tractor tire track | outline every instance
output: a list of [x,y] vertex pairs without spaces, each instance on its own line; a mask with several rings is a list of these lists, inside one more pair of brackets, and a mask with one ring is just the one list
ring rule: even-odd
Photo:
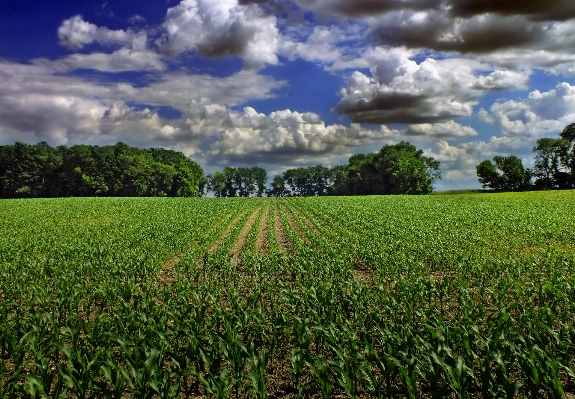
[[[175,280],[175,275],[174,270],[177,265],[184,254],[191,251],[197,247],[197,242],[193,242],[193,243],[177,254],[173,256],[162,264],[159,272],[159,276],[160,284],[167,285],[172,284]],[[201,237],[207,237],[223,223],[226,218],[225,216],[219,219],[213,224],[209,228]]]
[[246,213],[247,212],[242,212],[231,221],[222,234],[218,238],[210,247],[208,251],[209,253],[213,253],[217,251],[222,242],[225,238]]
[[287,234],[283,225],[279,210],[278,202],[276,200],[274,208],[274,222],[275,234],[279,249],[281,253],[288,253],[293,251],[293,246]]
[[256,221],[262,209],[263,208],[258,208],[253,212],[245,223],[238,237],[230,250],[230,254],[232,255],[231,266],[235,267],[240,263],[241,255],[247,241],[249,233],[251,232]]
[[268,232],[268,227],[270,215],[270,210],[271,206],[268,205],[260,222],[256,242],[256,252],[262,255],[266,255],[269,253],[268,240],[267,242]]

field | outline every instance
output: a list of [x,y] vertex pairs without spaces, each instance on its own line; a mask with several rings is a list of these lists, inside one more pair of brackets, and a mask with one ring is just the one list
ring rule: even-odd
[[570,398],[575,389],[575,191],[529,193],[368,197],[188,199],[75,198],[71,199],[0,200],[0,397],[221,398],[307,397],[458,398]]

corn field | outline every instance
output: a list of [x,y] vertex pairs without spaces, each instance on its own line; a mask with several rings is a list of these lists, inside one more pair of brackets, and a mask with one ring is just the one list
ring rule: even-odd
[[213,199],[191,198],[91,198],[0,200],[0,398],[331,398],[574,398],[575,387],[575,191],[527,193],[420,196]]

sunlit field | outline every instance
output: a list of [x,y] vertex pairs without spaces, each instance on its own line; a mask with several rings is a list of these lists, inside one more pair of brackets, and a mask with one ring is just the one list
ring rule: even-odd
[[213,398],[317,397],[446,398],[562,398],[575,390],[575,190],[500,194],[464,194],[444,196],[402,196],[220,199],[106,198],[0,200],[0,397]]

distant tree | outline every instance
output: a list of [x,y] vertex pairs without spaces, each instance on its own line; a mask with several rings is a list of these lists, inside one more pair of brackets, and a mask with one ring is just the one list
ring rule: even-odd
[[509,156],[495,156],[493,159],[494,163],[488,160],[483,161],[476,166],[476,170],[479,182],[481,183],[483,188],[488,187],[492,189],[514,190],[522,187],[526,187],[530,185],[531,177],[531,171],[523,166],[522,161],[514,154]]
[[493,159],[498,170],[501,171],[501,188],[511,190],[519,188],[529,184],[530,176],[529,170],[525,169],[520,159],[516,155],[511,155],[506,157],[500,156],[495,156]]
[[560,137],[565,140],[569,141],[570,145],[570,148],[567,153],[563,156],[562,160],[562,164],[569,172],[569,183],[571,186],[575,186],[575,122],[563,128],[565,129],[560,133]]
[[374,192],[374,194],[427,194],[433,191],[432,183],[442,178],[439,170],[440,162],[430,157],[423,156],[423,151],[418,149],[414,146],[407,142],[403,142],[393,145],[386,145],[379,151],[375,163],[376,169],[379,173],[382,187],[380,188],[381,192]]
[[492,189],[497,189],[501,188],[501,181],[502,179],[500,174],[497,170],[494,164],[489,160],[485,160],[476,166],[476,171],[478,178],[479,182],[481,183],[483,188],[488,187]]
[[332,184],[332,174],[330,169],[321,165],[307,167],[288,169],[282,175],[282,179],[285,185],[289,186],[289,195],[296,196],[320,196],[327,195],[329,189]]
[[283,175],[275,175],[270,186],[271,186],[266,192],[267,197],[284,197],[289,195],[289,191],[286,187],[286,184],[282,176]]
[[548,188],[557,187],[565,187],[569,185],[571,177],[564,169],[564,165],[568,164],[570,144],[569,140],[562,138],[541,138],[536,141],[537,145],[532,149],[535,153],[534,172],[534,176],[538,178],[537,184]]
[[84,145],[78,145],[71,147],[61,146],[54,148],[43,142],[33,146],[18,142],[12,146],[0,146],[0,195],[5,198],[21,197],[88,196],[201,196],[205,182],[203,169],[196,163],[181,153],[162,149],[144,149],[128,146],[122,143],[103,147]]
[[213,191],[215,197],[222,197],[226,196],[226,180],[224,174],[218,171],[213,174],[207,175],[207,186],[208,191]]
[[255,195],[258,197],[262,197],[266,190],[266,186],[268,178],[266,170],[260,167],[252,167],[250,171],[252,180],[253,179],[256,189]]
[[62,158],[58,150],[51,147],[45,142],[41,142],[35,145],[30,145],[20,142],[18,142],[13,145],[0,146],[0,196],[4,198],[17,198],[47,196],[52,196],[48,188],[57,183],[57,179],[54,174],[60,167],[62,162]]
[[213,191],[215,196],[220,197],[242,197],[257,196],[261,197],[265,192],[267,180],[267,173],[263,168],[257,167],[248,168],[246,167],[224,167],[223,172],[217,172],[212,175],[207,175],[207,187],[209,191]]
[[328,195],[336,195],[334,196],[348,195],[349,191],[349,165],[336,165],[330,169],[330,174],[332,178],[332,185],[328,189]]

